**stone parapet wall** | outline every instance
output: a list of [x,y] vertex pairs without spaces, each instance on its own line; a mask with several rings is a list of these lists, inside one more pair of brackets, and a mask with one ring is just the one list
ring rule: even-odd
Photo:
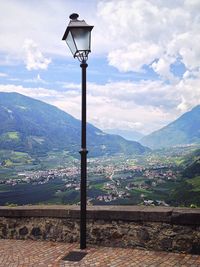
[[[131,206],[90,206],[87,212],[87,243],[92,244],[105,246],[138,247],[148,249],[168,251],[188,252],[189,253],[200,254],[200,209],[176,208],[153,207]],[[22,206],[13,208],[5,207],[0,207],[0,238],[26,239],[59,241],[68,242],[79,242],[79,207],[75,206]]]

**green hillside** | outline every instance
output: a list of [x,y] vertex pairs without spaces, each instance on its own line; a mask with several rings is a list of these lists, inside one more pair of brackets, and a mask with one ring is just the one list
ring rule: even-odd
[[[81,128],[80,121],[63,111],[51,105],[45,103],[17,93],[5,93],[1,92],[0,95],[0,150],[16,151],[39,156],[44,155],[50,151],[59,151],[63,150],[68,151],[71,156],[79,157],[78,151],[80,150],[80,130]],[[87,124],[87,132],[89,156],[96,156],[111,155],[119,153],[130,154],[141,154],[149,150],[138,143],[139,142],[128,141],[119,136],[106,134],[99,129],[90,124]]]
[[173,146],[189,144],[200,144],[200,105],[198,105],[190,111],[184,114],[179,118],[165,127],[146,136],[140,140],[142,144],[154,149],[164,148]]
[[198,149],[184,158],[183,165],[186,165],[185,166],[182,172],[182,179],[180,183],[172,189],[171,199],[174,203],[178,203],[184,206],[200,206],[200,150]]

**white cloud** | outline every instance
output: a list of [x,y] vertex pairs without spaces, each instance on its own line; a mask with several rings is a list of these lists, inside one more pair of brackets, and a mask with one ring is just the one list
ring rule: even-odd
[[159,74],[159,75],[165,79],[172,81],[176,81],[177,79],[173,74],[170,69],[171,64],[174,63],[175,58],[168,56],[162,56],[164,57],[160,57],[158,61],[153,63],[152,65],[151,65],[155,72]]
[[[141,130],[143,132],[149,132],[156,128],[158,128],[171,120],[175,115],[170,113],[163,107],[155,106],[151,104],[144,106],[140,103],[140,98],[145,95],[148,90],[148,84],[133,84],[129,82],[120,83],[110,83],[102,85],[88,83],[87,101],[88,105],[87,104],[88,121],[94,124],[98,127],[102,129],[114,128],[133,129]],[[40,87],[38,88],[31,88],[13,85],[0,85],[0,91],[9,92],[17,92],[52,104],[64,110],[77,118],[80,118],[81,110],[81,103],[80,84],[70,84],[71,89],[60,92]],[[134,97],[137,93],[137,87],[140,91],[141,95],[136,102]],[[151,87],[155,89],[156,84],[153,81]],[[157,91],[161,84],[157,84]],[[128,96],[122,99],[123,94]],[[130,100],[127,102],[127,97]]]
[[49,64],[52,61],[49,59],[44,57],[40,50],[39,50],[38,46],[34,41],[30,39],[26,39],[24,43],[25,56],[25,60],[26,68],[29,70],[34,70],[43,69],[43,70],[47,69]]
[[181,98],[181,102],[177,107],[178,110],[185,112],[187,111],[189,107],[188,107],[186,99],[182,96]]
[[0,77],[7,77],[8,75],[8,74],[0,72]]
[[189,110],[193,107],[200,104],[200,72],[196,72],[192,73],[193,72],[188,72],[182,80],[177,84],[176,89],[179,93],[181,97],[181,99],[179,104],[177,107],[181,112],[185,112]]
[[0,28],[1,35],[0,36],[0,52],[8,54],[13,61],[22,60],[24,55],[23,50],[23,44],[25,39],[31,39],[39,45],[42,53],[53,55],[71,56],[66,45],[62,40],[62,37],[69,21],[69,15],[75,12],[79,13],[81,19],[87,18],[88,24],[93,24],[95,17],[96,1],[84,1],[78,0],[74,1],[58,0],[57,1],[51,0],[47,0],[39,1],[41,0],[30,1],[22,0],[18,1],[14,0],[9,0],[5,1],[0,1],[0,15],[1,19]]
[[[172,121],[194,106],[199,104],[200,94],[200,74],[199,78],[190,76],[173,84],[166,84],[161,81],[142,81],[135,83],[130,81],[116,82],[110,82],[102,85],[93,83],[88,83],[87,95],[88,103],[88,115],[89,121],[93,123],[102,129],[115,128],[140,130],[144,133],[150,132],[164,126]],[[77,100],[80,96],[80,84],[69,84],[70,92],[70,102],[74,104],[73,97]],[[74,94],[71,93],[73,90]]]
[[129,45],[127,43],[127,46],[125,50],[124,48],[111,51],[108,56],[109,64],[114,66],[118,68],[121,71],[125,72],[133,70],[134,71],[140,72],[145,64],[149,65],[150,64],[159,56],[161,50],[158,45],[153,44],[146,42],[136,42]]
[[[0,29],[1,33],[0,38],[0,51],[5,52],[12,56],[15,60],[23,57],[23,52],[22,47],[25,39],[32,39],[39,45],[42,53],[71,56],[65,44],[61,39],[69,20],[68,15],[75,11],[80,14],[80,19],[85,18],[88,23],[95,26],[92,32],[92,55],[99,54],[108,55],[109,63],[117,68],[121,71],[141,71],[144,64],[149,64],[160,59],[165,61],[169,71],[171,62],[175,62],[177,57],[181,57],[183,64],[190,69],[199,66],[200,59],[199,44],[200,34],[199,25],[200,9],[199,0],[166,1],[152,0],[101,0],[93,1],[89,0],[83,1],[45,0],[27,1],[23,0],[19,1],[11,0],[0,2],[0,12],[1,20]],[[153,69],[163,76],[159,67]],[[167,60],[169,56],[171,60]]]
[[[34,88],[25,87],[21,85],[7,84],[1,84],[0,87],[0,91],[3,92],[15,92],[31,97],[42,100],[43,101],[47,101],[52,98],[53,99],[56,94],[60,95],[55,90],[51,90],[40,87]],[[47,99],[47,100],[44,99],[48,98]]]
[[[200,94],[200,75],[195,74],[189,75],[180,81],[174,84],[166,84],[161,81],[141,81],[136,83],[130,81],[112,82],[101,84],[92,83],[88,82],[87,87],[87,107],[88,121],[102,129],[110,129],[115,128],[139,130],[144,133],[148,133],[154,130],[161,128],[175,119],[186,111],[199,104]],[[80,119],[81,109],[81,87],[79,83],[64,83],[62,91],[58,91],[40,87],[31,88],[13,85],[0,85],[0,91],[9,92],[18,92],[54,105]]]
[[39,75],[38,73],[36,77],[31,79],[26,79],[22,81],[24,82],[31,83],[35,83],[48,84],[47,82],[40,77],[40,73]]
[[117,1],[111,0],[109,1],[101,1],[98,6],[98,13],[104,33],[103,37],[110,43],[110,48],[108,52],[108,57],[109,63],[117,68],[121,71],[142,71],[143,65],[149,65],[153,62],[152,67],[162,78],[174,81],[174,76],[171,70],[171,65],[179,59],[187,69],[192,70],[200,66],[200,52],[199,48],[200,38],[200,5],[198,0],[172,1],[136,0],[132,1],[126,0],[119,0]]

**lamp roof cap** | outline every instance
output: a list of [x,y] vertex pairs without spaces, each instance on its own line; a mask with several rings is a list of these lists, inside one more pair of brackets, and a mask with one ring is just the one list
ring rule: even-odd
[[89,31],[91,31],[93,28],[94,27],[89,25],[83,20],[78,20],[79,15],[76,13],[74,13],[69,16],[70,20],[70,21],[65,32],[63,37],[62,40],[66,40],[68,34],[70,30],[78,28],[82,28],[82,29],[84,28],[88,30]]
[[73,13],[68,17],[72,20],[78,20],[76,19],[80,16],[76,13]]

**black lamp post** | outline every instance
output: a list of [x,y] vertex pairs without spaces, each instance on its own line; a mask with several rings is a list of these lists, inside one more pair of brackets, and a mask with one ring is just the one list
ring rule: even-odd
[[88,54],[92,51],[90,50],[91,44],[91,31],[93,28],[93,26],[89,26],[84,20],[78,20],[79,15],[74,13],[70,15],[70,21],[62,39],[65,40],[71,51],[74,57],[75,58],[79,58],[77,59],[81,62],[80,66],[82,69],[82,115],[81,148],[80,152],[81,156],[81,184],[80,188],[81,194],[81,200],[80,223],[80,249],[86,249],[86,214],[87,196],[86,192],[87,182],[87,154],[88,152],[86,146],[86,73]]

